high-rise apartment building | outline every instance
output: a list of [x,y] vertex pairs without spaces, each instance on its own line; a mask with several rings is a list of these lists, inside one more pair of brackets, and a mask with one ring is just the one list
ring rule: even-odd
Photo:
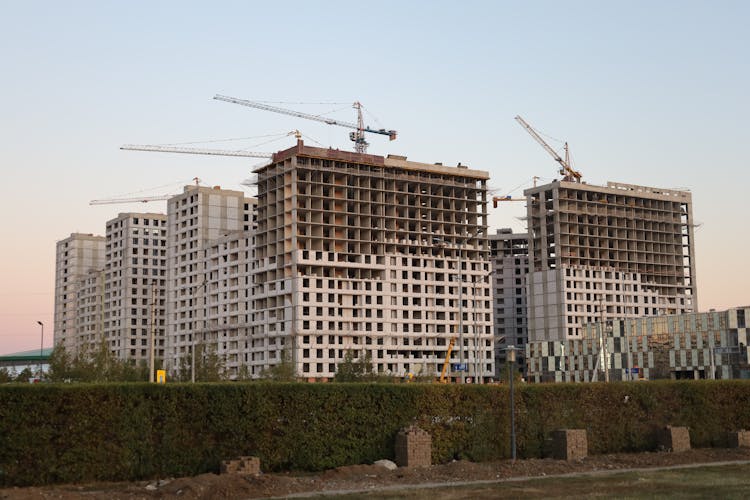
[[79,280],[76,296],[77,313],[76,318],[76,350],[93,353],[99,346],[103,338],[104,310],[104,270],[91,269],[88,273]]
[[[77,352],[81,343],[89,343],[89,338],[80,339],[78,328],[78,314],[79,310],[78,297],[79,290],[91,271],[99,271],[103,268],[105,253],[105,238],[91,234],[73,233],[69,237],[57,242],[56,247],[55,305],[54,322],[54,339],[55,345],[62,343],[68,352]],[[87,330],[83,335],[88,337],[91,331]]]
[[[207,260],[211,255],[209,251],[220,239],[230,234],[252,231],[255,200],[247,197],[240,191],[226,190],[216,187],[186,186],[181,194],[168,199],[167,232],[168,236],[167,251],[168,278],[167,289],[167,344],[166,355],[169,370],[176,370],[189,359],[197,344],[214,344],[213,334],[209,327],[209,309],[215,306],[209,302],[209,296],[215,289],[209,289],[209,285],[217,287],[218,274],[213,278],[207,274]],[[215,263],[212,269],[218,271]]]
[[527,305],[527,288],[526,278],[529,270],[528,249],[528,233],[513,233],[511,229],[504,228],[489,236],[489,241],[492,257],[494,296],[495,354],[497,377],[505,379],[508,374],[499,372],[504,368],[506,357],[506,347],[511,346],[517,347],[516,367],[523,372],[525,363],[525,351],[524,347],[528,340]]
[[[490,264],[487,236],[487,171],[412,162],[394,154],[387,157],[310,147],[299,141],[296,146],[276,154],[270,164],[256,170],[258,186],[258,221],[254,283],[254,315],[250,365],[255,374],[289,356],[299,376],[306,379],[331,379],[349,351],[356,359],[369,359],[375,371],[401,376],[409,374],[439,375],[453,338],[456,345],[450,358],[457,369],[466,364],[466,376],[485,378],[494,377],[491,289],[487,280]],[[461,372],[451,371],[454,378]]]
[[529,337],[532,342],[580,338],[584,325],[592,322],[649,315],[680,314],[697,310],[695,269],[694,232],[691,196],[689,192],[609,182],[606,187],[566,181],[555,182],[526,190],[529,237]]
[[253,231],[243,231],[229,234],[213,242],[206,252],[205,260],[206,294],[205,316],[206,322],[200,341],[213,347],[216,353],[222,360],[228,377],[251,376],[249,354],[252,311],[252,265],[254,253],[254,240]]
[[156,213],[122,213],[106,223],[106,259],[104,275],[104,331],[107,344],[111,352],[117,357],[135,362],[150,360],[151,335],[154,334],[154,357],[163,360],[165,345],[165,318],[167,242],[166,215]]

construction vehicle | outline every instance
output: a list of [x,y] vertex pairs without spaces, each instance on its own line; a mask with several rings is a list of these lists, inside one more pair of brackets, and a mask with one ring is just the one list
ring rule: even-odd
[[455,345],[456,337],[450,339],[446,356],[439,381],[441,383],[447,383],[445,378],[448,367],[450,364],[450,358],[454,345]]
[[272,112],[320,122],[330,125],[335,125],[355,130],[349,134],[350,140],[354,142],[354,148],[356,153],[366,153],[369,145],[365,138],[365,133],[370,133],[388,136],[390,141],[396,140],[398,132],[394,130],[376,129],[364,125],[362,110],[363,108],[360,102],[353,102],[352,107],[357,110],[357,123],[353,123],[334,119],[327,117],[287,109],[269,105],[265,103],[246,100],[217,94],[214,99]]
[[524,120],[520,116],[516,116],[515,119],[561,166],[559,173],[563,176],[563,180],[577,182],[581,181],[582,174],[571,167],[570,162],[568,143],[564,142],[565,159],[561,158],[559,154],[542,139],[538,132],[534,129]]

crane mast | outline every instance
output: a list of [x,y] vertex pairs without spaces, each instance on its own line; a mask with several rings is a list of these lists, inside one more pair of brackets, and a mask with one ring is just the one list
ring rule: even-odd
[[388,136],[391,141],[397,139],[397,131],[393,130],[380,129],[376,129],[365,126],[362,114],[362,106],[360,102],[353,103],[353,108],[357,110],[357,123],[349,122],[278,107],[259,102],[252,101],[216,94],[213,99],[262,110],[287,115],[351,129],[356,130],[350,133],[349,137],[355,144],[355,151],[359,153],[366,153],[368,144],[365,139],[365,133],[371,133]]
[[561,158],[559,154],[545,142],[537,132],[524,120],[519,115],[514,118],[561,166],[560,173],[565,180],[579,182],[582,176],[580,172],[574,169],[570,166],[569,151],[567,141],[564,146],[565,154],[565,159]]

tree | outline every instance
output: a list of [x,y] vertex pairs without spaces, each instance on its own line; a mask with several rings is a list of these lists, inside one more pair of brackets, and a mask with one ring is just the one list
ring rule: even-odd
[[73,367],[73,360],[62,343],[58,343],[54,348],[49,358],[49,365],[47,373],[47,379],[53,382],[61,382],[71,378]]
[[371,354],[363,350],[362,355],[355,359],[353,350],[348,350],[345,355],[344,361],[338,364],[334,380],[338,382],[372,381],[378,378],[372,366]]
[[50,356],[47,378],[53,382],[73,381],[84,382],[113,382],[120,381],[127,382],[148,381],[148,366],[143,361],[137,365],[132,361],[118,359],[112,354],[105,341],[102,341],[98,347],[92,353],[85,349],[80,350],[74,357],[69,354],[63,344],[59,343],[53,350]]
[[226,379],[226,370],[223,358],[216,352],[216,347],[212,345],[207,345],[202,343],[197,346],[196,361],[195,370],[196,368],[195,380],[202,382],[218,382]]
[[9,370],[5,367],[0,367],[0,383],[7,383],[13,381],[13,376]]
[[235,380],[238,381],[246,381],[252,379],[252,374],[250,368],[247,364],[242,363],[238,368]]
[[262,372],[261,376],[266,379],[279,382],[292,382],[296,380],[296,373],[295,366],[290,354],[284,349],[281,354],[281,359],[279,363],[270,367]]
[[15,381],[18,382],[28,382],[29,380],[30,379],[34,377],[34,374],[30,367],[26,367],[17,375]]
[[175,380],[181,382],[189,382],[193,380],[193,367],[195,371],[194,381],[198,382],[216,382],[228,379],[224,360],[216,351],[215,346],[202,343],[193,346],[195,353],[195,364],[193,365],[192,358],[193,354],[191,351],[188,355],[180,357],[178,366],[171,372],[170,377]]

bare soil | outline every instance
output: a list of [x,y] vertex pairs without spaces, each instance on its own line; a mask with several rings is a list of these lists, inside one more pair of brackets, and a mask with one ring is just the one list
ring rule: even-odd
[[185,499],[227,499],[280,497],[329,492],[376,491],[381,488],[417,485],[459,483],[475,481],[494,481],[522,477],[540,477],[552,475],[598,471],[665,467],[677,465],[750,460],[750,449],[712,449],[696,449],[679,453],[664,452],[596,455],[581,460],[568,462],[550,459],[532,459],[478,463],[459,461],[422,468],[400,468],[391,471],[376,465],[358,465],[342,467],[317,473],[290,472],[286,473],[266,473],[255,476],[203,474],[193,477],[121,483],[96,483],[76,485],[0,489],[0,499],[17,500],[46,499]]

